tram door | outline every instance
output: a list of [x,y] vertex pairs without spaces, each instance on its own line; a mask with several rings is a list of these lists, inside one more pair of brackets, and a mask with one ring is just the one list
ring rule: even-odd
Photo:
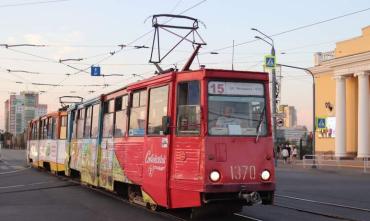
[[148,92],[149,99],[148,100],[147,130],[147,135],[145,139],[144,152],[143,181],[144,191],[148,193],[151,198],[155,200],[157,204],[164,206],[168,206],[167,192],[168,188],[168,183],[167,174],[169,162],[169,149],[170,145],[169,143],[170,139],[169,130],[169,115],[170,87],[168,84],[162,86],[150,88]]
[[172,207],[187,207],[194,206],[196,202],[200,202],[198,189],[202,180],[202,176],[200,164],[201,160],[201,144],[202,140],[201,133],[200,82],[196,80],[189,81],[181,81],[177,83],[176,98],[176,116],[173,118],[177,121],[172,123],[177,127],[173,139],[171,152],[172,157],[171,168],[171,199]]

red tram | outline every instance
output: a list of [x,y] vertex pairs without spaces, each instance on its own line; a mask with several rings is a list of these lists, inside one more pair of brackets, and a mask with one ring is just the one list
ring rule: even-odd
[[[202,70],[164,73],[129,85],[123,88],[89,101],[70,106],[67,111],[68,115],[67,140],[65,163],[65,174],[71,176],[79,176],[83,182],[125,195],[130,201],[149,206],[154,210],[158,206],[170,209],[175,208],[201,208],[216,205],[229,205],[233,211],[240,210],[243,205],[250,205],[260,200],[265,204],[273,203],[275,183],[268,74],[259,72],[200,69]],[[35,130],[31,130],[29,138],[38,139],[33,134]],[[30,148],[35,151],[41,148]]]

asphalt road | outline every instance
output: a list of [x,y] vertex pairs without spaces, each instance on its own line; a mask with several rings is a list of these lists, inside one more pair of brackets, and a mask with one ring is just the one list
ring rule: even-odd
[[[56,177],[44,172],[34,169],[28,168],[24,159],[24,151],[16,151],[3,149],[2,158],[0,162],[0,221],[33,220],[59,220],[63,221],[86,220],[133,220],[137,221],[146,220],[179,220],[178,217],[164,213],[154,213],[140,207],[129,204],[112,195],[83,186],[60,177]],[[201,220],[247,220],[280,221],[298,220],[302,221],[309,220],[351,220],[370,220],[370,174],[352,171],[330,171],[310,169],[277,168],[277,188],[275,205],[269,206],[257,205],[250,207],[245,207],[241,213],[230,217],[213,217],[205,218]]]

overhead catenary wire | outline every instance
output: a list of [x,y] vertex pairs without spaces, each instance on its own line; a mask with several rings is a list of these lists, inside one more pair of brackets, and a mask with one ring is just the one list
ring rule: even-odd
[[70,0],[48,0],[44,1],[35,1],[19,3],[7,4],[0,5],[0,8],[7,8],[12,7],[27,6],[36,5],[47,4],[63,2],[72,1]]
[[[66,66],[74,69],[78,71],[72,75],[74,75],[83,72],[85,72],[90,66],[89,67],[85,69],[81,69],[74,67],[69,64],[64,64],[66,63],[56,61],[53,59],[45,57],[30,53],[13,49],[11,49],[11,51],[18,53],[24,54],[30,56],[49,62],[56,63],[60,63]],[[127,46],[125,44],[125,47],[122,47],[118,50],[109,52],[109,56],[106,57],[102,59],[97,62],[94,64],[98,64],[108,59],[121,51]],[[131,42],[127,45],[129,47],[137,48],[139,47],[134,46],[130,46],[133,44],[144,37],[150,33],[151,32],[148,32]],[[203,0],[179,13],[182,14],[196,7],[205,2],[207,0]],[[58,86],[62,83],[67,79],[68,79],[71,74],[68,74],[67,77],[57,84]],[[172,9],[174,10],[181,1],[179,1],[175,7]],[[52,1],[43,1],[43,3],[50,2],[54,2]],[[110,85],[104,84],[105,88],[106,87]],[[53,86],[55,85],[53,84],[49,84]],[[41,3],[42,2],[37,2],[37,3]],[[9,48],[9,47],[6,48],[10,50]],[[141,47],[139,48],[144,48],[145,47]],[[34,3],[36,4],[36,2],[32,2]],[[17,82],[20,83],[22,82]]]
[[[312,23],[305,25],[298,26],[293,28],[289,29],[270,35],[268,36],[270,37],[274,37],[286,34],[292,32],[315,26],[342,18],[350,16],[364,12],[369,11],[370,11],[370,7],[364,9],[355,11],[353,12],[347,13],[337,16],[327,19]],[[247,41],[236,44],[234,46],[235,47],[241,46],[247,44],[258,41],[258,39],[253,39],[248,41]],[[233,46],[231,45],[232,46],[227,46],[225,47],[212,50],[210,51],[220,51],[232,48]]]
[[[342,18],[350,16],[368,11],[370,11],[370,8],[366,8],[364,9],[358,10],[353,12],[347,13],[337,16],[327,19],[312,23],[305,25],[298,26],[293,28],[289,29],[270,35],[268,36],[270,37],[274,37],[286,34],[292,32],[300,30],[318,25],[332,21]],[[246,41],[233,45],[226,46],[221,48],[218,48],[204,52],[198,54],[200,55],[204,55],[212,53],[218,53],[221,51],[235,47],[237,47],[248,44],[253,43],[258,41],[258,39],[253,39]],[[182,59],[175,62],[173,63],[180,63],[187,59]]]
[[[153,32],[153,30],[151,30],[141,35],[137,38],[125,45],[119,49],[115,51],[112,51],[115,53],[110,53],[109,56],[103,58],[97,62],[96,62],[90,66],[77,72],[72,74],[73,75],[75,75],[87,70],[93,65],[98,65],[104,61],[108,60],[108,59],[117,54],[123,51],[127,46],[131,46],[139,40],[143,38]],[[203,0],[199,2],[184,10],[179,13],[180,15],[185,13],[190,10],[196,7],[197,7],[207,1],[208,0]],[[69,78],[69,76],[66,77],[66,78],[59,82],[60,85],[62,83]],[[168,22],[172,19],[170,19],[166,22]],[[137,46],[136,49],[138,49]],[[146,47],[141,47],[144,48]]]

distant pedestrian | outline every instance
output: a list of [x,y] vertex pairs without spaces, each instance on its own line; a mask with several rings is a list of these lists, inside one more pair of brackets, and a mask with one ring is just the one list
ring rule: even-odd
[[292,156],[292,162],[294,163],[296,161],[298,153],[298,151],[296,147],[293,147]]
[[280,158],[281,152],[281,144],[280,144],[278,145],[277,146],[276,152],[277,151],[275,154],[276,154],[276,159]]
[[282,155],[284,164],[286,164],[289,156],[289,153],[287,148],[283,148],[282,151]]
[[296,147],[294,147],[292,153],[292,160],[296,160],[297,158],[297,156],[298,152]]

